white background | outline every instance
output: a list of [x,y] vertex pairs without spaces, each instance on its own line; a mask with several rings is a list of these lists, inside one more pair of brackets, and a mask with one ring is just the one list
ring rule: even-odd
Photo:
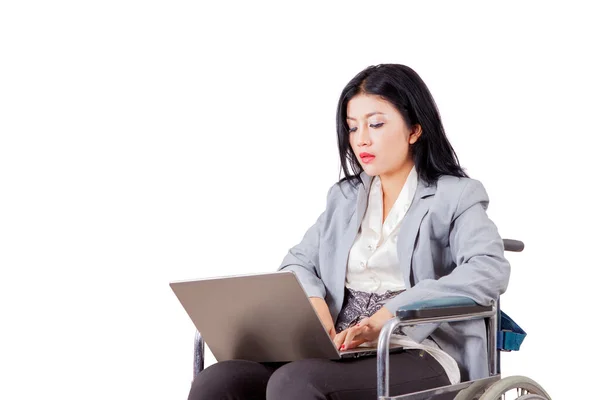
[[589,305],[597,291],[599,214],[597,192],[598,94],[600,90],[597,17],[587,2],[501,2],[493,6],[470,2],[286,2],[104,1],[4,1],[0,7],[0,399],[185,399],[191,379],[193,326],[167,284],[172,280],[275,270],[290,247],[295,245],[324,208],[327,190],[339,177],[334,114],[343,85],[367,65],[390,62],[408,64],[422,76],[437,101],[450,140],[469,175],[483,182],[491,199],[489,213],[504,237],[522,239],[527,251],[508,255],[514,269],[502,306],[529,334],[520,352],[503,356],[503,375],[524,374],[540,382],[555,399],[589,398],[597,389],[595,312]]

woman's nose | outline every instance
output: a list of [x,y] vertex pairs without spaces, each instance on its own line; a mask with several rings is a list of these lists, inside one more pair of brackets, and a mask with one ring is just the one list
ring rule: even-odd
[[370,139],[369,134],[369,130],[365,127],[360,126],[362,127],[357,127],[357,136],[358,144],[360,144],[369,143]]

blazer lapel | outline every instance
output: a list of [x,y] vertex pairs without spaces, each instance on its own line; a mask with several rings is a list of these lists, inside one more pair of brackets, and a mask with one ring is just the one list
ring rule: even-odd
[[[356,207],[353,211],[347,223],[347,227],[342,237],[340,244],[340,250],[335,252],[338,256],[335,262],[336,277],[334,280],[333,298],[336,303],[336,308],[338,313],[342,306],[344,296],[345,276],[346,276],[349,253],[358,233],[362,220],[366,211],[368,199],[368,191],[373,178],[362,172],[360,177],[364,184],[364,186],[359,183],[357,196]],[[332,314],[334,322],[338,316]]]
[[412,202],[398,229],[397,235],[397,246],[399,262],[404,278],[406,288],[412,287],[414,284],[411,274],[411,266],[414,249],[421,223],[429,209],[430,200],[429,197],[435,194],[437,188],[436,185],[426,186],[426,183],[419,179],[418,185]]

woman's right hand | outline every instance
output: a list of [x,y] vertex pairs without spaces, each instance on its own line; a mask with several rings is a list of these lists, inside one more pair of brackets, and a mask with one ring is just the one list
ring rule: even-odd
[[327,332],[333,341],[334,337],[335,339],[336,334],[333,320],[328,307],[326,303],[323,298],[317,297],[310,297],[310,300],[319,317]]

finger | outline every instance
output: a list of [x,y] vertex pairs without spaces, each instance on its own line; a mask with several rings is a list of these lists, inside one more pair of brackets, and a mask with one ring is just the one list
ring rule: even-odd
[[359,339],[364,330],[364,327],[357,326],[359,327],[354,327],[348,330],[348,332],[344,338],[342,350],[348,349],[349,344],[355,339]]
[[342,345],[345,339],[346,333],[347,335],[347,330],[344,330],[336,335],[334,339],[334,343],[337,349],[340,349],[341,345]]
[[343,349],[347,350],[355,348],[366,342],[368,342],[368,340],[364,339],[356,339],[352,341]]

